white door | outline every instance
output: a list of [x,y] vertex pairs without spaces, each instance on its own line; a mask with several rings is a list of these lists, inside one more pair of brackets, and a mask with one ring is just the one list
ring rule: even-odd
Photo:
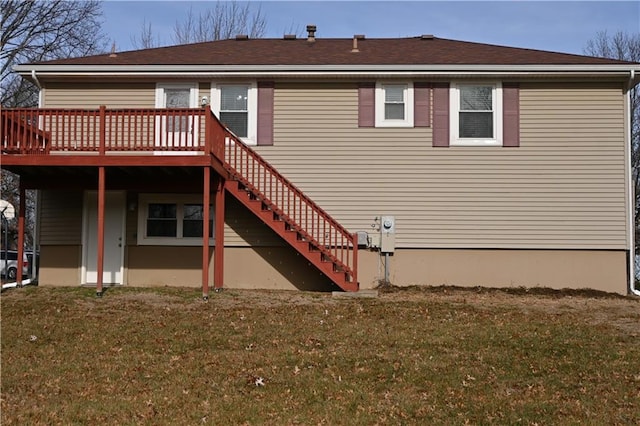
[[[167,148],[167,150],[159,151],[154,152],[157,154],[170,154],[183,153],[186,151],[171,152],[171,147],[195,147],[198,141],[198,134],[199,120],[191,115],[177,115],[173,114],[170,116],[163,116],[156,121],[156,146]],[[193,85],[186,85],[174,84],[172,85],[158,85],[156,92],[156,108],[197,108],[197,87]]]
[[[106,191],[105,196],[105,218],[104,251],[103,284],[123,284],[122,276],[124,252],[124,228],[125,206],[125,193],[118,191]],[[98,211],[96,191],[85,192],[85,202],[83,219],[84,223],[83,268],[82,284],[97,284],[97,223]]]

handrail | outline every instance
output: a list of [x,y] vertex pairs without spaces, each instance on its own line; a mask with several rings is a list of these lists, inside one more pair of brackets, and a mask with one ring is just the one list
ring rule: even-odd
[[2,144],[1,148],[2,152],[24,154],[43,154],[47,152],[50,146],[50,133],[39,129],[37,123],[32,118],[31,120],[18,110],[12,110],[2,109],[2,113],[0,117]]
[[108,109],[103,106],[98,109],[59,109],[47,108],[29,109],[25,108],[0,110],[0,123],[1,151],[3,155],[19,154],[44,155],[51,152],[71,154],[89,152],[100,155],[106,155],[112,152],[174,153],[189,152],[209,153],[235,178],[266,206],[279,216],[306,241],[343,270],[356,282],[357,256],[357,238],[347,230],[256,152],[219,121],[208,105],[203,108],[137,109]]
[[[205,151],[204,108],[192,109],[187,108],[153,109],[108,109],[101,107],[97,109],[53,109],[49,108],[29,109],[1,109],[2,136],[2,150],[7,153],[40,151],[95,152],[103,154],[109,151],[147,151],[151,152],[164,151],[176,152],[191,151]],[[14,130],[17,122],[20,128],[30,129],[21,133]]]
[[229,129],[223,125],[213,113],[207,113],[207,121],[212,123],[208,128],[212,139],[211,152],[228,170],[232,176],[243,184],[267,206],[286,220],[290,226],[332,260],[341,263],[356,281],[357,237],[349,232],[339,223],[271,165],[268,161],[247,145]]

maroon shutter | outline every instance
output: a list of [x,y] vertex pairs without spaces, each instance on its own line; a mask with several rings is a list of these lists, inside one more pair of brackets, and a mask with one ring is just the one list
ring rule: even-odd
[[517,83],[503,83],[503,147],[519,147],[520,142],[519,131],[519,87]]
[[372,82],[367,82],[365,83],[360,83],[358,90],[358,127],[375,127],[375,84]]
[[432,147],[449,147],[449,131],[450,127],[449,122],[449,83],[433,83],[433,136]]
[[262,81],[258,83],[258,103],[257,130],[257,145],[273,145],[273,127],[274,93],[274,82],[270,81]]
[[428,127],[431,125],[430,118],[431,113],[430,108],[430,90],[431,86],[430,83],[422,82],[414,82],[414,127]]

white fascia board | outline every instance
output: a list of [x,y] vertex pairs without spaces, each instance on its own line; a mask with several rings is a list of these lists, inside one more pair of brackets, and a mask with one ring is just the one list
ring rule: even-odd
[[350,66],[338,65],[313,66],[303,65],[244,66],[234,65],[225,66],[193,65],[180,66],[170,65],[91,65],[87,66],[67,65],[41,65],[15,65],[14,70],[26,78],[30,78],[34,71],[41,77],[55,77],[60,78],[77,77],[172,77],[227,78],[231,77],[254,78],[373,78],[435,78],[440,77],[459,78],[472,77],[495,78],[539,78],[543,77],[588,78],[622,78],[629,79],[632,70],[635,74],[634,85],[640,80],[640,65],[630,64],[600,65],[473,65],[354,65]]
[[154,74],[181,73],[207,73],[226,72],[263,73],[276,72],[281,73],[312,72],[320,74],[328,73],[397,72],[490,72],[494,73],[507,72],[613,72],[628,72],[633,69],[640,72],[640,65],[630,64],[600,65],[326,65],[322,66],[312,65],[179,65],[89,65],[82,66],[74,65],[41,65],[18,65],[13,68],[18,73],[30,73],[34,70],[39,73],[48,74],[68,74],[87,73],[91,74],[118,73]]

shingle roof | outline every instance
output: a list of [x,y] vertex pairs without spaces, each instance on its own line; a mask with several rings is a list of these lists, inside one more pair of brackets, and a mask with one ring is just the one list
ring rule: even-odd
[[629,64],[629,62],[586,56],[451,40],[434,37],[412,37],[408,38],[369,38],[357,40],[358,52],[352,52],[353,39],[319,38],[310,43],[306,38],[290,39],[232,39],[123,52],[112,55],[108,54],[35,63],[39,65],[191,65],[303,65],[307,66],[320,65],[489,65],[588,65]]

